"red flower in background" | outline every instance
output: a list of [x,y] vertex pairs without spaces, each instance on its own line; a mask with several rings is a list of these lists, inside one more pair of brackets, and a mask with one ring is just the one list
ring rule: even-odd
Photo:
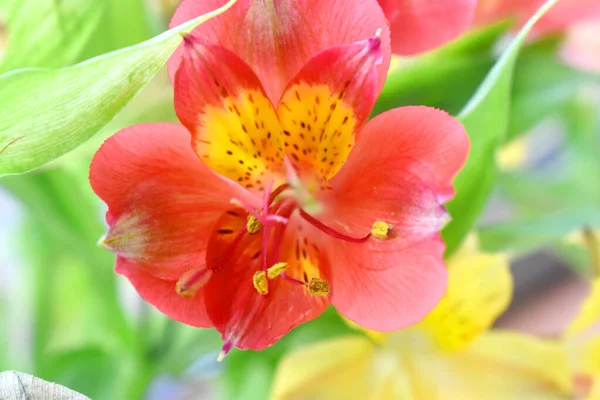
[[391,27],[391,44],[393,53],[401,55],[411,55],[433,49],[457,37],[471,26],[474,18],[478,0],[378,0]]
[[[184,126],[164,123],[134,126],[123,130],[105,142],[91,164],[90,180],[94,190],[109,206],[106,218],[110,228],[103,243],[117,254],[116,271],[127,276],[141,296],[174,319],[199,327],[217,327],[225,342],[223,355],[232,347],[258,349],[269,346],[294,327],[319,315],[331,303],[349,319],[374,330],[394,330],[417,322],[435,306],[445,291],[446,271],[442,258],[444,246],[438,231],[447,216],[441,204],[453,196],[452,179],[467,157],[468,141],[463,126],[444,112],[426,107],[398,108],[366,121],[383,84],[390,59],[389,33],[384,16],[376,0],[239,1],[230,11],[202,25],[188,37],[168,66],[174,78],[176,111]],[[224,0],[183,1],[172,21],[173,26],[224,4]]]
[[[582,21],[600,18],[600,0],[560,0],[537,22],[533,29],[536,34],[541,35],[561,31],[573,24]],[[481,0],[477,10],[476,24],[481,25],[493,22],[503,18],[514,17],[518,26],[524,25],[527,21],[548,0]]]

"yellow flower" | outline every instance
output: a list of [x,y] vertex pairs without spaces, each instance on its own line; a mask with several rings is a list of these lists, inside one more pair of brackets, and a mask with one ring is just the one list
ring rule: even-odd
[[494,321],[507,307],[512,294],[512,283],[506,257],[502,255],[484,254],[477,251],[475,242],[471,240],[448,262],[449,278],[447,293],[438,306],[420,323],[413,327],[385,335],[377,343],[363,336],[352,336],[302,348],[285,356],[277,370],[271,396],[272,400],[311,399],[365,399],[379,400],[412,399],[420,400],[453,399],[554,399],[569,398],[572,388],[567,357],[561,342],[547,341],[516,333],[489,330]]
[[600,277],[596,277],[592,283],[590,293],[582,305],[578,314],[567,329],[562,340],[565,352],[569,358],[570,373],[573,379],[573,393],[580,398],[588,400],[600,400],[600,336],[598,336],[600,317]]
[[526,140],[524,137],[519,137],[506,144],[497,151],[496,156],[496,163],[501,171],[505,172],[509,172],[517,170],[523,167],[527,159],[528,153],[528,148]]

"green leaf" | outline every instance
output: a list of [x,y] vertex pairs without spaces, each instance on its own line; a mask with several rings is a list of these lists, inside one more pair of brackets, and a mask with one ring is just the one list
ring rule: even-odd
[[90,0],[21,0],[13,3],[7,14],[7,26],[8,44],[3,58],[0,62],[0,74],[14,69],[28,67],[44,67],[53,68],[68,65],[77,60],[81,52],[99,23],[103,11],[106,5],[104,1]]
[[398,68],[390,71],[383,89],[374,107],[372,116],[399,106],[418,104],[430,106],[443,109],[452,114],[456,114],[465,105],[469,98],[483,80],[494,62],[492,51],[494,45],[507,28],[507,24],[503,22],[471,32],[442,48],[419,57],[412,61],[400,61],[408,63]]
[[464,109],[460,112],[459,117],[468,132],[471,143],[470,153],[466,164],[455,180],[456,196],[447,206],[453,219],[444,230],[443,235],[447,245],[447,256],[457,248],[473,226],[481,213],[489,196],[496,175],[495,152],[504,139],[507,131],[510,106],[510,97],[514,67],[521,47],[530,29],[535,23],[557,0],[548,0],[528,22],[506,49]]
[[159,70],[182,40],[181,33],[188,32],[201,23],[227,10],[236,0],[232,0],[223,7],[185,23],[141,44],[97,57],[74,66],[56,70],[32,69],[14,71],[0,76],[0,97],[4,105],[0,109],[0,175],[22,173],[40,166],[68,152],[87,140],[105,126],[148,82]]
[[512,222],[506,222],[483,227],[479,231],[479,241],[483,251],[515,251],[524,252],[560,239],[570,233],[587,226],[600,227],[600,208],[572,208],[534,218],[529,218]]
[[558,56],[559,38],[551,37],[525,47],[518,58],[515,69],[512,100],[507,140],[512,139],[532,128],[546,117],[555,113],[563,107],[584,87],[591,83],[600,81],[600,75],[590,73],[568,66]]

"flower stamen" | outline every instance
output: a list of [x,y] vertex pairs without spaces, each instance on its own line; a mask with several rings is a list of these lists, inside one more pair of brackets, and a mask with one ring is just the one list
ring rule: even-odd
[[268,204],[272,204],[275,199],[283,192],[291,187],[292,186],[287,183],[285,183],[276,188],[269,196],[268,202],[270,203]]
[[261,294],[264,295],[268,294],[268,283],[267,276],[264,271],[258,271],[254,274],[253,279],[253,285],[256,290]]
[[283,276],[288,264],[284,262],[279,262],[268,268],[266,273],[263,271],[258,271],[254,274],[253,279],[253,284],[255,288],[260,294],[264,295],[268,294],[268,280],[274,279],[278,276]]
[[247,218],[247,221],[246,228],[249,234],[255,234],[259,232],[262,227],[262,225],[258,218],[251,214],[249,214]]
[[304,282],[291,277],[285,273],[282,273],[281,276],[286,280],[295,284],[300,285],[306,285],[308,284]]
[[205,268],[192,268],[184,273],[176,283],[175,288],[176,293],[181,297],[190,298],[194,297],[198,291],[200,289],[209,281],[213,274],[213,270]]
[[383,221],[375,221],[373,224],[371,231],[372,236],[382,240],[387,239],[391,233],[393,229],[393,226]]
[[288,264],[285,262],[280,262],[273,265],[273,266],[268,269],[267,274],[268,279],[273,279],[275,278],[284,272],[287,267]]
[[317,278],[312,278],[310,282],[307,284],[309,292],[314,295],[321,296],[325,296],[329,294],[330,292],[330,288],[329,283],[325,280]]
[[343,240],[348,242],[359,243],[365,243],[372,235],[371,231],[365,236],[361,238],[356,238],[348,236],[337,231],[329,227],[309,214],[304,211],[305,210],[299,208],[300,216],[312,225],[323,232],[335,238]]

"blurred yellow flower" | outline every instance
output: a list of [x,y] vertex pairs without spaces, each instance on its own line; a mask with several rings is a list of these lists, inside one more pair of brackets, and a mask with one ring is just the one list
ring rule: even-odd
[[[311,399],[368,399],[377,400],[410,399],[564,399],[572,397],[573,388],[566,348],[563,342],[543,340],[513,332],[488,331],[494,321],[508,307],[512,294],[512,281],[505,255],[479,253],[475,242],[473,238],[448,262],[449,278],[447,293],[437,307],[420,323],[410,328],[381,336],[375,341],[363,336],[351,336],[299,349],[285,356],[277,370],[271,396],[272,400]],[[584,379],[588,370],[583,368]]]
[[517,170],[523,167],[527,159],[528,153],[528,148],[526,138],[522,137],[519,137],[511,141],[500,148],[496,154],[496,163],[501,171],[505,172],[509,172]]

